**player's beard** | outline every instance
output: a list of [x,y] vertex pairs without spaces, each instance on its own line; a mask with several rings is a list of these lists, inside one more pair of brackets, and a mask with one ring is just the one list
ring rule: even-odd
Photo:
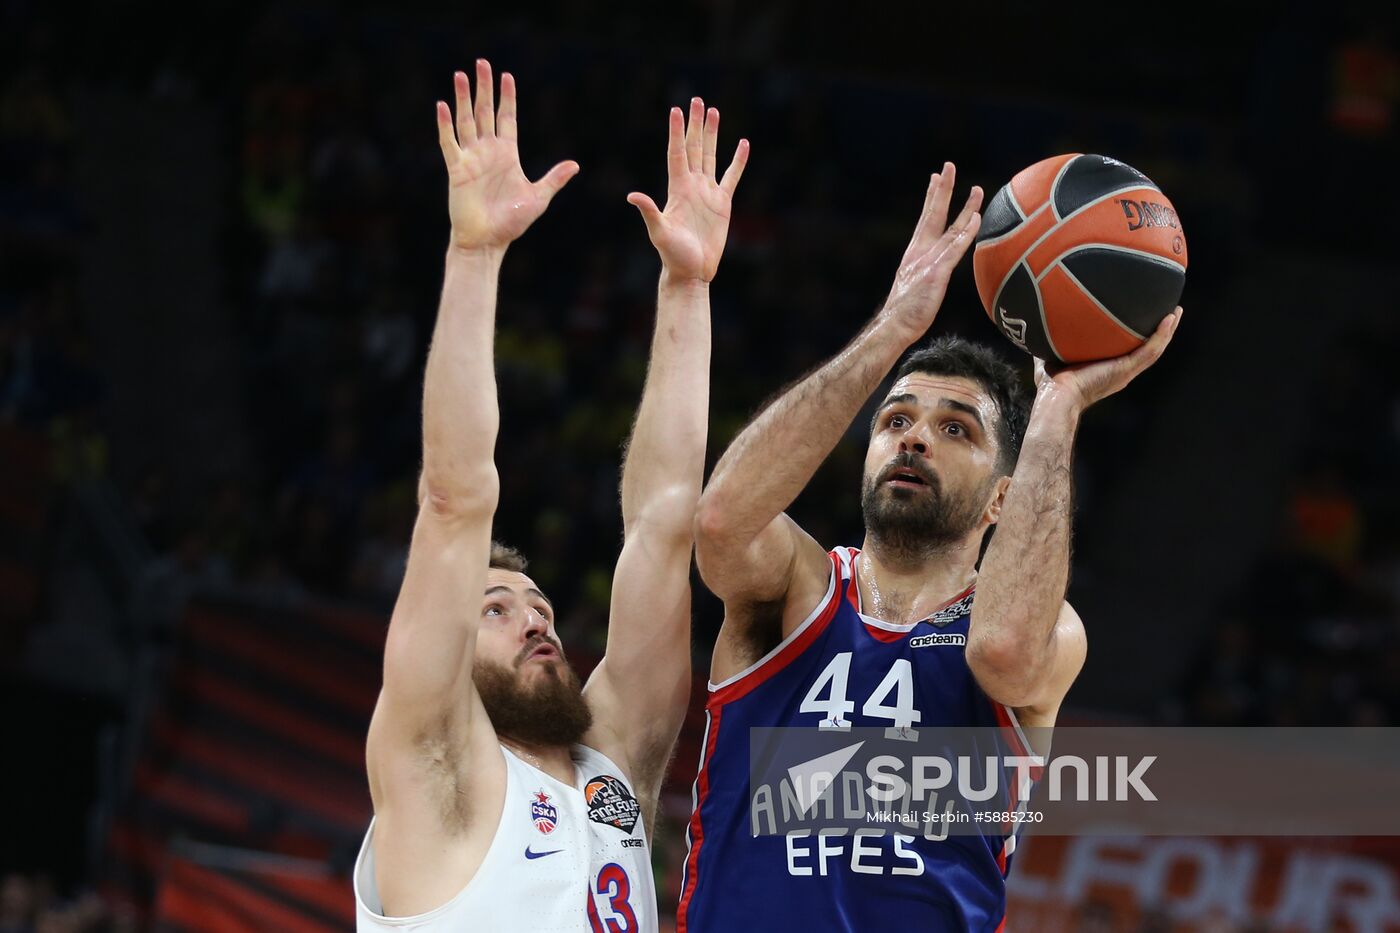
[[[578,676],[560,652],[558,660],[543,662],[527,661],[529,655],[541,642],[536,639],[524,647],[511,666],[479,660],[474,664],[473,678],[484,707],[498,736],[534,745],[568,746],[578,742],[592,725],[592,714],[583,696]],[[528,685],[520,675],[525,663],[544,663],[544,670]]]
[[[916,564],[951,546],[962,542],[978,526],[996,477],[991,477],[969,494],[960,496],[945,490],[938,476],[922,462],[907,453],[897,456],[889,465],[864,480],[861,503],[867,532],[885,559],[907,564]],[[926,483],[924,487],[906,489],[889,486],[886,481],[894,468],[910,469]]]

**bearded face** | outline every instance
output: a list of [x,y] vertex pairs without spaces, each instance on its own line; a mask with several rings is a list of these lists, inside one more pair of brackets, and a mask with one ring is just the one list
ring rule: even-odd
[[[577,743],[591,726],[592,714],[583,696],[579,678],[564,657],[558,644],[546,635],[530,639],[510,663],[503,664],[478,658],[473,667],[474,682],[497,736],[535,745],[571,745]],[[555,657],[541,656],[547,646],[552,646]]]
[[958,490],[945,487],[926,459],[904,452],[898,454],[882,468],[864,478],[861,503],[867,532],[888,553],[916,560],[964,539],[978,526],[996,480],[996,476],[989,476],[975,488]]

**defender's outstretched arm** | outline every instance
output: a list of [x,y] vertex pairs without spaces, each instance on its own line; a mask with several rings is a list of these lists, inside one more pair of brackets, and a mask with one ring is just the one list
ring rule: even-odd
[[724,177],[716,177],[716,154],[720,114],[697,98],[691,101],[688,123],[676,107],[669,116],[667,202],[663,212],[648,195],[634,192],[627,199],[639,209],[662,262],[655,327],[646,382],[633,431],[625,453],[621,489],[624,541],[614,577],[606,655],[585,690],[596,719],[591,739],[604,753],[617,753],[626,762],[639,793],[648,794],[648,819],[687,705],[690,683],[690,569],[694,516],[703,478],[709,402],[710,328],[709,290],[726,242],[733,194],[747,161],[749,144],[741,139]]
[[423,464],[416,521],[404,580],[392,616],[385,649],[384,680],[367,739],[367,768],[375,811],[379,885],[383,902],[404,915],[442,903],[461,883],[441,857],[446,840],[462,832],[468,815],[443,797],[443,789],[481,777],[486,768],[504,769],[491,728],[472,683],[471,665],[489,557],[491,523],[497,503],[498,475],[492,458],[499,421],[492,356],[497,280],[506,247],[529,227],[578,168],[572,161],[558,164],[540,182],[530,183],[522,173],[516,148],[515,87],[511,74],[502,75],[500,111],[494,106],[491,67],[479,60],[474,113],[466,74],[455,75],[456,122],[447,103],[436,104],[439,140],[448,172],[452,235],[445,262],[443,290],[426,369],[423,403]]

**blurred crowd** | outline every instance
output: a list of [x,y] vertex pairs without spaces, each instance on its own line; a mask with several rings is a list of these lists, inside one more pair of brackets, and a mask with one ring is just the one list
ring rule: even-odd
[[138,928],[130,914],[114,910],[92,890],[83,890],[66,897],[62,896],[53,879],[47,876],[12,873],[0,877],[0,933],[132,933]]
[[18,424],[49,435],[57,452],[61,478],[104,470],[105,452],[100,427],[104,382],[94,362],[76,297],[84,219],[72,177],[76,128],[65,84],[56,77],[46,60],[53,52],[54,32],[40,29],[32,33],[11,34],[5,41],[4,83],[0,87],[0,423]]
[[[1374,211],[1340,231],[1317,224],[1317,207],[1270,195],[1287,159],[1256,160],[1252,178],[1239,166],[1256,151],[1305,134],[1333,178],[1366,175],[1385,193],[1397,148],[1400,66],[1393,35],[1369,26],[1306,36],[1296,24],[1273,32],[1237,79],[1252,90],[1243,116],[1260,131],[1240,138],[1215,111],[1198,119],[1042,100],[1026,64],[1020,98],[1000,93],[968,101],[900,55],[923,40],[891,34],[890,66],[865,58],[863,75],[839,72],[782,31],[804,29],[799,4],[779,3],[749,21],[722,4],[686,4],[671,12],[678,37],[660,53],[613,37],[565,4],[552,4],[554,28],[534,30],[520,14],[469,24],[461,12],[359,11],[308,1],[221,8],[231,21],[184,44],[163,21],[117,51],[111,73],[71,65],[60,13],[24,2],[3,5],[16,27],[0,33],[0,421],[48,437],[55,483],[109,475],[150,544],[198,584],[242,588],[282,602],[328,597],[387,609],[397,592],[416,506],[420,375],[436,306],[447,220],[430,104],[450,91],[450,73],[483,53],[518,76],[523,162],[534,176],[561,158],[577,158],[584,170],[506,259],[498,320],[501,498],[496,535],[529,555],[532,573],[561,608],[561,631],[572,650],[600,649],[619,526],[616,473],[645,372],[658,262],[625,193],[663,194],[665,111],[698,93],[723,111],[722,152],[747,135],[754,146],[713,297],[712,457],[764,398],[842,345],[880,302],[914,219],[931,161],[955,158],[963,179],[994,190],[1036,153],[1101,147],[1150,174],[1195,224],[1190,299],[1205,306],[1222,293],[1231,260],[1250,241],[1375,251]],[[176,493],[176,464],[129,470],[111,464],[103,412],[108,379],[95,363],[77,294],[86,217],[72,173],[77,146],[89,145],[75,116],[75,96],[94,81],[118,82],[134,93],[185,98],[215,110],[227,130],[233,182],[227,190],[223,288],[236,312],[236,352],[254,469],[204,468],[195,495]],[[1391,480],[1400,470],[1400,380],[1387,354],[1398,336],[1391,306],[1355,334],[1305,418],[1314,440],[1279,511],[1276,544],[1236,590],[1162,718],[1190,724],[1394,724],[1400,717],[1400,513]],[[823,543],[857,543],[861,526],[856,485],[864,447],[857,427],[794,510]],[[1077,466],[1083,527],[1115,480],[1105,464],[1129,457],[1151,423],[1132,393],[1105,403]],[[17,874],[4,880],[0,932],[99,930],[106,921],[90,901],[58,902],[45,882]],[[962,274],[938,326],[1000,344]],[[696,637],[702,653],[719,619],[715,603],[701,593]],[[1301,96],[1266,93],[1275,71],[1306,85]],[[73,43],[90,53],[107,14]],[[1276,114],[1276,96],[1312,104]],[[764,56],[767,48],[789,49],[794,66]],[[1015,68],[993,90],[1017,88]],[[1092,537],[1077,556],[1093,561]]]
[[[665,110],[696,92],[722,108],[725,149],[742,134],[754,139],[754,160],[739,193],[729,246],[713,292],[715,341],[711,449],[718,452],[761,400],[848,340],[882,298],[912,223],[932,153],[958,158],[967,181],[994,188],[1020,166],[1021,152],[1068,151],[1087,138],[1133,162],[1181,196],[1183,214],[1203,213],[1209,184],[1229,185],[1228,147],[1202,125],[1138,123],[1084,112],[1066,121],[905,87],[700,57],[659,64],[607,45],[517,33],[505,24],[479,47],[516,72],[521,86],[521,144],[527,167],[537,172],[563,156],[578,159],[584,171],[510,254],[502,282],[497,353],[503,416],[498,452],[504,483],[496,534],[530,556],[533,573],[563,609],[562,631],[573,644],[599,644],[619,524],[615,493],[620,452],[644,379],[658,263],[625,194],[636,187],[661,194]],[[230,236],[228,289],[236,296],[249,418],[256,435],[258,474],[211,476],[199,517],[171,513],[170,478],[156,470],[136,493],[150,537],[199,576],[295,598],[309,590],[387,605],[396,593],[415,505],[421,366],[435,310],[445,227],[440,158],[414,101],[430,102],[448,91],[447,78],[468,54],[412,18],[337,15],[309,4],[252,16],[227,94],[238,132],[237,230]],[[856,489],[862,446],[856,429],[795,510],[820,541],[854,542],[861,528]],[[1140,397],[1113,400],[1084,444],[1081,501],[1088,510],[1110,480],[1095,464],[1132,446],[1146,423]],[[964,275],[939,323],[1006,347],[988,327]],[[1232,227],[1245,219],[1229,215],[1202,229],[1194,249],[1228,256]],[[1192,282],[1199,298],[1218,286],[1219,274],[1207,269]],[[700,613],[702,645],[718,617]],[[1008,128],[1020,124],[1018,150],[1006,145]]]
[[1400,335],[1393,309],[1388,308],[1366,327],[1351,333],[1346,353],[1335,356],[1308,410],[1298,413],[1310,438],[1278,514],[1273,542],[1220,608],[1212,638],[1203,644],[1178,697],[1163,712],[1168,718],[1185,724],[1296,726],[1382,726],[1400,724],[1400,505],[1393,484],[1400,471],[1400,373],[1391,360]]

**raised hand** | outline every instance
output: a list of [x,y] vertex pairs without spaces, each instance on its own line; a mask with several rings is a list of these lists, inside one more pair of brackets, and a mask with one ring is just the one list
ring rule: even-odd
[[1142,344],[1129,353],[1111,359],[1057,367],[1051,371],[1039,357],[1035,361],[1035,383],[1038,396],[1051,392],[1063,393],[1071,404],[1081,411],[1098,401],[1121,390],[1160,357],[1173,337],[1183,313],[1182,307],[1178,307],[1159,323],[1152,335]]
[[983,196],[982,188],[974,186],[964,207],[951,226],[947,225],[948,210],[956,178],[955,166],[949,161],[940,173],[932,175],[920,218],[902,260],[883,312],[909,329],[911,342],[923,334],[933,322],[944,297],[952,271],[974,241],[981,222],[979,211]]
[[684,121],[680,108],[672,108],[669,117],[667,203],[663,212],[648,195],[634,191],[626,199],[641,212],[650,238],[661,257],[664,269],[673,278],[709,282],[715,275],[725,245],[731,212],[732,196],[745,167],[749,152],[749,142],[742,138],[722,179],[716,180],[716,153],[720,115],[715,107],[706,111],[702,100],[697,97],[691,100],[688,122]]
[[449,205],[453,246],[464,250],[501,249],[520,236],[543,212],[555,194],[580,170],[578,164],[571,160],[558,163],[538,181],[530,182],[523,173],[517,148],[516,93],[513,75],[504,72],[501,78],[501,99],[499,109],[494,104],[492,70],[484,58],[476,62],[476,98],[473,110],[467,74],[458,71],[454,76],[456,111],[455,129],[452,111],[444,101],[436,103],[439,140],[449,176]]

